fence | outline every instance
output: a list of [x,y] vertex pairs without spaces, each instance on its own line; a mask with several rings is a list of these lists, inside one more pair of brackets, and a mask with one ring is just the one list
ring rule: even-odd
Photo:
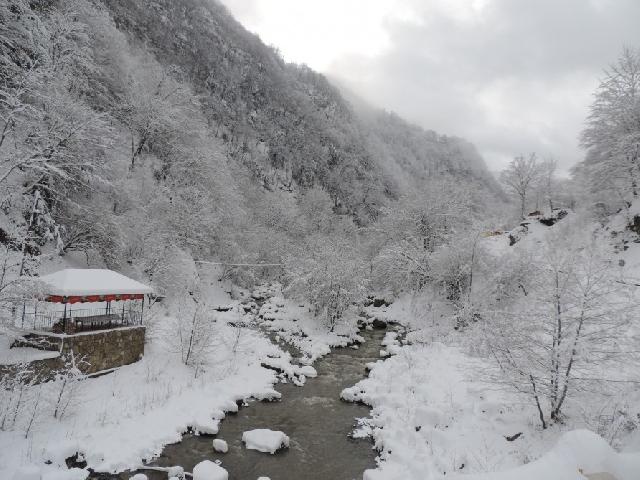
[[25,312],[15,320],[15,327],[40,331],[51,331],[57,333],[72,333],[82,331],[98,330],[138,325],[142,325],[142,311],[133,308],[111,309],[70,309],[66,311]]

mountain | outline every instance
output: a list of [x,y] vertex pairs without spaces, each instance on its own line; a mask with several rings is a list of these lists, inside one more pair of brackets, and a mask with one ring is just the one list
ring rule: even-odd
[[325,77],[304,66],[285,63],[278,54],[235,21],[222,4],[209,0],[147,0],[135,2],[118,0],[104,2],[120,29],[129,33],[132,41],[144,44],[163,65],[179,68],[201,98],[207,119],[228,144],[231,152],[243,152],[238,156],[268,187],[271,179],[295,183],[304,188],[318,183],[330,193],[336,205],[344,204],[351,212],[367,206],[362,190],[374,187],[380,196],[393,198],[407,188],[420,188],[420,182],[435,175],[449,174],[496,192],[500,190],[487,172],[483,160],[472,145],[461,139],[445,136],[408,124],[395,115],[375,110],[362,114],[351,106]]
[[[325,77],[305,66],[285,63],[278,53],[240,25],[222,4],[209,0],[14,0],[0,4],[0,22],[8,27],[0,33],[0,75],[5,85],[0,92],[4,134],[0,148],[2,208],[0,238],[10,252],[21,252],[20,271],[37,273],[42,254],[54,250],[60,254],[82,253],[89,264],[102,263],[167,285],[182,277],[177,273],[196,257],[249,262],[274,262],[309,251],[305,239],[320,232],[328,236],[353,235],[353,228],[373,226],[383,212],[387,216],[402,197],[427,198],[428,190],[438,186],[430,197],[465,195],[479,212],[486,203],[500,198],[501,191],[474,147],[462,139],[426,131],[391,114],[349,101]],[[236,280],[249,283],[268,274],[263,271],[232,272]],[[325,214],[332,216],[335,225],[323,230]],[[444,186],[455,184],[457,194]]]

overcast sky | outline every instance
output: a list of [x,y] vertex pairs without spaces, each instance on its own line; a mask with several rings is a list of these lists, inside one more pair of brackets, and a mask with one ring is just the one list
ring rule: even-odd
[[442,133],[465,137],[475,143],[492,170],[499,170],[516,154],[536,151],[542,156],[554,156],[564,170],[583,157],[577,139],[587,113],[592,94],[605,67],[616,59],[624,45],[640,47],[640,0],[222,0],[243,25],[280,50],[286,60],[306,64],[337,79],[372,104],[394,111],[410,121]]

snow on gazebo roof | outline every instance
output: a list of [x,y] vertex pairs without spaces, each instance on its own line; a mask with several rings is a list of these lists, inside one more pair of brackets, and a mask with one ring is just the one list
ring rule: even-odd
[[112,270],[104,269],[65,269],[40,277],[40,280],[45,283],[47,287],[46,291],[47,295],[64,296],[114,295],[133,294],[145,294],[152,293],[152,288]]

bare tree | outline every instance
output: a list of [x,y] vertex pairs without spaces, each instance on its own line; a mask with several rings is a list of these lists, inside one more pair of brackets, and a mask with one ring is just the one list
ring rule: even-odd
[[533,188],[540,177],[541,170],[535,153],[531,153],[528,157],[521,155],[516,157],[512,160],[507,168],[500,173],[500,181],[514,194],[520,199],[520,210],[521,218],[525,218],[527,196]]

